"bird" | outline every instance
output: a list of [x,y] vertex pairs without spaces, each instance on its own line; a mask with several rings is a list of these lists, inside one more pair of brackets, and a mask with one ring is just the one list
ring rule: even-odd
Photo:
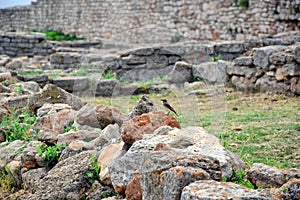
[[168,112],[168,115],[171,111],[174,112],[176,115],[177,117],[178,115],[172,106],[168,103],[166,99],[161,99],[162,102],[164,107]]

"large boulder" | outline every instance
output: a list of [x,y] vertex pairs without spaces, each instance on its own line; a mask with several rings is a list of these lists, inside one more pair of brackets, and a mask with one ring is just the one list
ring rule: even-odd
[[192,76],[192,65],[187,63],[183,61],[178,61],[180,62],[176,62],[176,63],[172,70],[168,76],[168,81],[171,83],[181,83],[188,82],[192,81],[193,77]]
[[30,98],[29,103],[29,107],[30,111],[35,112],[38,108],[42,107],[45,103],[51,103],[53,104],[58,103],[62,103],[70,105],[74,110],[79,110],[85,103],[79,98],[52,84],[47,84],[42,90],[41,92],[37,93]]
[[270,64],[269,57],[272,54],[277,52],[282,51],[284,50],[284,46],[265,46],[267,47],[254,48],[253,51],[253,61],[254,65],[261,68],[265,71],[268,71],[269,69]]
[[247,177],[251,182],[254,186],[259,187],[266,188],[275,187],[279,188],[280,187],[291,179],[294,178],[300,178],[300,169],[279,169],[275,167],[268,166],[264,164],[259,163],[255,163],[247,172]]
[[218,83],[225,83],[227,79],[226,68],[230,64],[224,61],[219,61],[217,62],[210,62],[202,63],[198,65],[193,65],[193,66],[192,72],[194,80],[199,79],[203,80],[211,84]]
[[81,92],[88,89],[89,87],[89,79],[86,77],[61,77],[53,79],[53,84],[67,91],[68,92],[72,93],[73,92]]
[[[165,171],[177,166],[188,167],[185,169],[180,168],[180,170],[188,172],[187,179],[183,179],[188,183],[189,178],[193,173],[197,174],[202,169],[208,173],[211,179],[220,180],[224,177],[231,177],[233,169],[241,168],[245,168],[245,164],[237,156],[233,156],[221,145],[216,137],[207,133],[203,128],[197,127],[190,127],[183,129],[171,128],[166,126],[156,130],[153,134],[147,134],[143,136],[143,139],[134,142],[130,148],[123,157],[117,159],[111,164],[110,169],[111,177],[114,188],[119,193],[124,193],[127,186],[135,173],[140,173],[142,177],[143,198],[147,199],[153,190],[160,190],[156,182],[151,180],[151,177],[158,181],[164,182],[166,180],[160,180],[160,174],[164,173],[169,174]],[[178,185],[177,179],[173,176],[171,176],[175,179],[169,180],[168,188],[174,188],[174,192],[180,190],[174,185]],[[203,171],[203,177],[207,177]],[[147,194],[145,198],[143,194]],[[173,173],[171,169],[171,174]]]
[[137,141],[138,140],[142,139],[143,135],[146,134],[151,134],[158,128],[162,126],[168,126],[172,127],[181,128],[179,123],[173,116],[164,114],[165,113],[159,112],[150,112],[139,116],[135,117],[128,121],[124,123],[121,130],[121,134],[122,140],[126,143],[130,145]]
[[225,200],[229,199],[236,200],[245,199],[266,200],[270,199],[270,196],[262,192],[255,190],[250,189],[243,186],[232,183],[217,182],[212,180],[205,180],[201,181],[197,181],[185,187],[184,188],[182,192],[180,200],[190,200],[194,199],[201,200],[214,199]]

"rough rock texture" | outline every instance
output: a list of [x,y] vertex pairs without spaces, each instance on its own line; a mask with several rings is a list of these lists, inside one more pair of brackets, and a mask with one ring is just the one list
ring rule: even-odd
[[141,182],[141,175],[137,173],[137,174],[134,175],[128,184],[126,188],[125,195],[127,200],[142,200],[142,190],[140,180]]
[[59,159],[59,161],[61,161],[71,157],[80,153],[81,152],[95,149],[95,146],[90,143],[79,140],[74,140],[76,141],[73,141],[63,150]]
[[34,194],[30,194],[23,199],[27,199],[59,199],[80,199],[81,195],[85,192],[82,188],[88,188],[89,182],[88,184],[88,179],[86,174],[90,171],[90,159],[91,155],[96,152],[86,151],[69,158],[60,162],[51,170],[48,173],[44,178],[39,181],[35,182],[34,188],[35,192]]
[[69,105],[75,110],[79,110],[84,104],[81,99],[51,84],[47,84],[42,90],[42,91],[36,94],[30,99],[29,104],[29,108],[31,111],[35,111],[46,103],[64,103]]
[[218,83],[225,83],[227,78],[226,70],[228,63],[223,61],[220,61],[216,62],[210,62],[202,63],[198,65],[193,65],[192,72],[194,80],[195,79],[199,78],[211,84]]
[[[201,168],[207,172],[212,179],[219,180],[223,177],[229,177],[232,175],[233,165],[234,162],[236,167],[238,162],[241,169],[246,165],[238,158],[233,161],[226,150],[219,143],[217,138],[211,135],[207,134],[205,130],[201,128],[191,127],[183,129],[182,130],[163,127],[152,134],[144,135],[142,140],[136,141],[130,148],[123,157],[114,161],[110,167],[111,179],[116,192],[123,194],[128,183],[132,178],[133,174],[139,172],[143,178],[142,186],[143,190],[143,194],[149,194],[149,196],[154,189],[158,190],[159,186],[151,178],[157,177],[155,180],[159,180],[159,174],[173,167],[180,166],[195,168],[196,171]],[[168,187],[176,188],[173,184],[179,184],[176,182],[172,182]],[[150,174],[154,176],[146,176]],[[147,195],[144,198],[147,199]]]
[[120,84],[118,80],[106,79],[102,79],[104,80],[98,80],[96,83],[95,96],[99,96],[110,97],[115,96],[115,95],[117,92]]
[[188,82],[192,81],[193,78],[192,73],[192,65],[187,63],[183,61],[178,61],[180,62],[176,62],[175,65],[172,70],[168,76],[168,81],[171,83],[181,83]]
[[124,149],[124,142],[120,142],[122,143],[112,144],[111,144],[103,149],[100,154],[98,158],[98,161],[101,166],[100,174],[100,179],[103,183],[107,185],[111,185],[110,172],[109,173],[110,169],[109,168],[112,162],[116,159],[124,155],[126,152]]
[[96,131],[83,130],[73,131],[72,130],[68,132],[63,134],[59,134],[57,137],[57,144],[62,144],[60,143],[67,144],[75,140],[81,140],[87,142],[88,142],[98,137],[100,132]]
[[145,113],[156,111],[155,105],[154,104],[147,95],[143,95],[139,101],[137,103],[133,110],[128,116],[125,120],[128,121],[128,120],[140,115],[144,114]]
[[143,135],[145,134],[149,134],[153,133],[153,131],[162,126],[169,126],[173,127],[180,128],[180,125],[174,117],[170,115],[167,115],[161,112],[150,112],[145,114],[135,117],[128,121],[123,124],[121,131],[121,136],[123,141],[128,144],[132,144],[136,141],[142,139]]
[[279,189],[278,188],[277,194],[280,193],[279,197],[280,196],[283,199],[291,200],[295,200],[300,199],[300,179],[292,178],[294,179],[291,179],[286,183]]
[[52,67],[58,69],[67,69],[73,67],[79,66],[81,63],[85,58],[85,57],[80,54],[76,53],[72,53],[58,52],[60,53],[55,53],[50,56],[50,62]]
[[248,199],[262,200],[266,200],[270,199],[270,196],[268,196],[263,193],[256,190],[252,190],[243,186],[232,183],[217,182],[212,180],[209,180],[205,181],[197,181],[185,187],[182,192],[180,200],[218,200],[225,200],[229,199],[233,200]]
[[89,79],[86,77],[60,77],[53,80],[53,84],[67,91],[68,92],[72,93],[73,92],[81,92],[89,88]]
[[0,146],[0,170],[4,171],[5,165],[6,165],[12,161],[21,161],[21,156],[19,152],[19,151],[23,151],[24,147],[25,149],[27,145],[28,144],[24,141],[17,140],[12,142],[7,145],[6,143],[1,143]]
[[300,169],[278,169],[275,167],[268,166],[264,164],[259,163],[255,163],[247,172],[247,177],[251,182],[254,186],[259,187],[265,188],[276,187],[280,187],[291,179],[294,178],[300,178]]
[[38,141],[31,141],[24,150],[22,154],[21,155],[21,163],[23,168],[32,169],[33,169],[39,166],[38,162],[37,161],[37,157],[39,156],[36,149],[41,145],[44,144]]
[[96,128],[104,128],[110,124],[114,124],[116,123],[120,126],[121,126],[125,117],[125,115],[123,114],[118,110],[114,108],[110,108],[102,105],[97,105],[99,106],[87,104],[79,110],[78,114],[76,118],[76,123],[82,126],[85,125]]

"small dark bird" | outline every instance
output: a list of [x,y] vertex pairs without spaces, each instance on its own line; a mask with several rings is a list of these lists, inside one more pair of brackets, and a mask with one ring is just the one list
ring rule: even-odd
[[164,108],[168,111],[168,115],[171,111],[174,112],[176,115],[177,117],[178,115],[172,106],[168,103],[166,99],[161,99],[161,100],[163,103]]

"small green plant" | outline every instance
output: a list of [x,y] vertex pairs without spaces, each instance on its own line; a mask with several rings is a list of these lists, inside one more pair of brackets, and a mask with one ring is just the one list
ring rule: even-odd
[[249,0],[239,0],[239,6],[246,8],[250,7],[249,6]]
[[100,195],[100,199],[102,199],[114,196],[114,193],[111,191],[103,191]]
[[24,89],[20,86],[14,88],[14,92],[21,94],[23,93]]
[[46,39],[48,40],[57,41],[65,41],[63,40],[70,41],[82,40],[85,38],[77,38],[76,35],[64,34],[63,32],[59,31],[52,30],[42,31],[38,31],[34,30],[31,32],[40,32],[45,34],[46,35]]
[[38,146],[36,150],[40,156],[41,156],[42,160],[46,166],[47,169],[52,168],[58,161],[62,151],[65,149],[66,145],[64,144],[60,144],[53,146],[48,146],[44,144],[42,145]]
[[9,84],[9,82],[7,81],[3,81],[1,82],[3,86],[8,86]]
[[5,116],[1,123],[0,122],[0,127],[4,127],[4,131],[5,137],[8,142],[11,142],[17,140],[30,140],[31,136],[30,129],[36,120],[36,116],[30,116],[29,112],[28,111],[24,111],[23,113],[19,115],[15,112],[12,112],[10,116]]
[[15,189],[19,187],[18,185],[18,181],[15,179],[10,170],[8,166],[6,165],[4,168],[5,171],[1,171],[0,169],[0,192],[4,193],[4,192],[8,193],[12,193],[16,190]]
[[171,37],[171,43],[175,43],[179,42],[182,38],[182,35],[178,33],[175,34],[175,35]]
[[78,129],[74,126],[68,126],[64,128],[64,133],[66,133],[70,131],[71,130],[75,131]]
[[103,75],[104,78],[107,79],[116,79],[116,74],[111,71],[112,70],[107,70]]
[[92,155],[90,159],[90,165],[91,165],[90,169],[91,171],[87,173],[87,176],[90,183],[92,184],[96,181],[94,180],[100,180],[99,174],[100,172],[100,165],[97,161],[97,159],[95,155]]
[[216,55],[216,56],[212,58],[213,63],[214,62],[218,62],[218,61],[223,59],[221,55]]
[[227,180],[228,179],[223,179],[223,181],[227,182],[231,182],[242,185],[248,188],[253,189],[254,189],[254,187],[250,181],[246,178],[247,173],[245,171],[241,170],[233,170],[233,175]]

